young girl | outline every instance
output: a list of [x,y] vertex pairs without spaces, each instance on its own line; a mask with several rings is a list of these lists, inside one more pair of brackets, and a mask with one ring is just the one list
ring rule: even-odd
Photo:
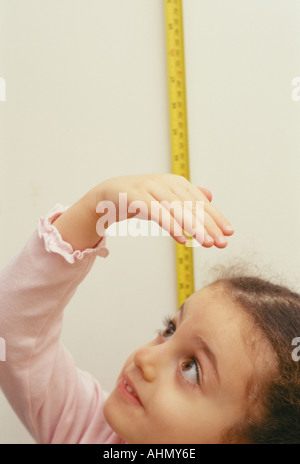
[[[200,240],[203,246],[224,248],[233,230],[228,221],[213,205],[210,191],[193,185],[182,177],[170,174],[119,177],[103,181],[67,210],[59,205],[39,221],[38,229],[18,256],[10,262],[0,275],[0,320],[1,336],[6,340],[6,361],[0,363],[0,384],[11,405],[38,443],[149,443],[153,444],[216,443],[300,443],[300,392],[299,365],[292,357],[292,340],[300,334],[300,296],[287,289],[253,277],[225,276],[190,296],[173,318],[167,321],[154,340],[131,354],[123,368],[109,397],[93,377],[75,366],[72,357],[60,341],[63,311],[78,286],[90,270],[97,255],[104,258],[108,255],[105,233],[99,238],[96,227],[101,216],[96,210],[98,203],[110,201],[116,208],[116,223],[120,220],[119,193],[127,193],[127,203],[138,200],[146,204],[150,215],[151,202],[204,202],[204,231]],[[182,224],[182,211],[166,210],[170,220],[170,235],[180,243],[184,243],[184,230],[193,236],[197,235],[190,225]],[[163,227],[162,218],[156,217],[157,222]]]

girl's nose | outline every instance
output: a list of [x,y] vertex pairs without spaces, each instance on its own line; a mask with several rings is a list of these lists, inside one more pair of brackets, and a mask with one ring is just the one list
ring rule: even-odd
[[160,359],[163,353],[158,353],[158,346],[143,346],[135,352],[134,359],[134,363],[141,371],[145,380],[151,382],[155,380],[159,367],[160,363]]

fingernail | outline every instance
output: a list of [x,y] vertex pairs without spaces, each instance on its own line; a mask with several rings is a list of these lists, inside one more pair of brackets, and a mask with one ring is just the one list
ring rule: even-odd
[[179,239],[181,243],[185,244],[186,242],[187,244],[188,238],[185,236],[181,236]]
[[206,235],[205,238],[205,242],[210,243],[210,242],[214,242],[213,236],[212,238],[210,235]]
[[223,236],[220,236],[217,238],[217,242],[221,245],[226,244],[228,243],[227,239]]
[[225,225],[224,227],[224,231],[229,232],[227,233],[231,233],[234,232],[234,228],[230,225]]

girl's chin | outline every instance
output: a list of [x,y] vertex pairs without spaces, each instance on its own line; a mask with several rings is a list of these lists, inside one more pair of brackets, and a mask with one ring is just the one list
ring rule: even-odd
[[[103,408],[103,414],[106,421],[113,431],[127,442],[127,438],[123,435],[124,430],[126,430],[126,426],[122,425],[122,420],[119,419],[122,417],[122,412],[114,398],[113,391],[108,397],[105,402]],[[127,425],[128,427],[128,422]]]

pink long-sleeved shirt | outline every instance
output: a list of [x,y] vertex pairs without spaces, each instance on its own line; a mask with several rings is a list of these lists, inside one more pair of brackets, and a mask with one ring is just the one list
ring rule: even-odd
[[37,229],[23,249],[0,273],[0,335],[6,342],[6,360],[0,363],[0,386],[18,416],[38,443],[90,443],[99,444],[126,443],[109,426],[103,414],[103,406],[107,395],[101,388],[98,382],[88,373],[77,368],[72,357],[60,340],[62,327],[63,311],[78,286],[90,270],[97,256],[106,257],[109,253],[105,245],[105,237],[102,238],[97,247],[83,251],[73,251],[71,245],[63,241],[57,229],[50,224],[66,209],[58,204],[45,218],[41,218]]

